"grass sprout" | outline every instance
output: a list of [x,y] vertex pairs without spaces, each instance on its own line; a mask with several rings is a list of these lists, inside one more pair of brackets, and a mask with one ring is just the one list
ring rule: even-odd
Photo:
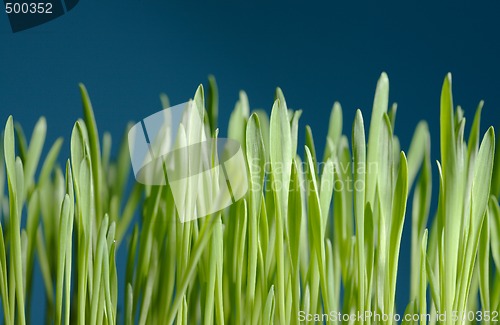
[[[149,186],[136,183],[128,189],[130,168],[126,131],[115,158],[111,157],[111,137],[107,132],[100,137],[87,89],[80,84],[84,118],[75,122],[69,143],[70,155],[61,168],[59,154],[64,142],[58,138],[42,158],[47,126],[44,117],[37,122],[28,142],[22,128],[9,116],[0,143],[0,295],[4,324],[46,323],[51,324],[315,324],[465,324],[498,322],[500,309],[500,159],[493,127],[480,134],[483,102],[479,103],[466,140],[464,109],[453,104],[451,74],[444,78],[440,103],[440,142],[441,156],[435,165],[431,161],[431,138],[426,121],[417,124],[408,152],[402,151],[395,131],[397,106],[389,104],[389,79],[384,72],[378,81],[369,123],[358,109],[350,131],[345,135],[342,106],[337,102],[332,107],[324,152],[315,147],[312,128],[306,125],[304,135],[299,130],[300,111],[289,110],[282,90],[277,88],[270,116],[264,110],[252,110],[245,92],[241,92],[229,121],[228,136],[240,143],[246,160],[249,188],[247,194],[233,205],[209,216],[183,223],[179,221],[171,186]],[[219,98],[216,80],[210,76],[206,98],[202,85],[196,91],[193,102],[204,110],[206,127],[213,137],[218,137]],[[411,257],[410,294],[405,307],[396,298],[402,239],[404,224],[411,226]],[[45,319],[34,313],[33,283],[35,270],[40,270],[45,292]],[[405,308],[405,315],[420,314],[421,319],[338,318],[332,314],[392,315]],[[126,269],[118,270],[115,257],[121,247],[127,256]],[[432,190],[438,198],[437,211],[431,211]],[[438,171],[437,190],[433,188],[432,171]],[[160,95],[163,108],[170,107],[167,95]],[[304,136],[306,146],[300,149],[298,138]],[[437,317],[446,312],[446,319]]]

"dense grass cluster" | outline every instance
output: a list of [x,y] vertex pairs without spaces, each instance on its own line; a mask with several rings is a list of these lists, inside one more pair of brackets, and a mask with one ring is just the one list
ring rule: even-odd
[[[270,117],[262,109],[251,112],[246,94],[242,91],[230,119],[228,137],[239,141],[246,156],[249,188],[246,197],[219,213],[184,223],[178,220],[170,186],[135,185],[127,190],[131,162],[125,136],[116,159],[111,159],[111,136],[106,133],[100,139],[87,91],[81,86],[85,119],[75,122],[70,142],[71,156],[61,168],[58,163],[62,139],[56,141],[42,162],[40,158],[45,141],[46,123],[42,117],[34,128],[29,145],[20,126],[8,118],[0,148],[0,293],[5,324],[41,323],[43,316],[32,314],[32,295],[35,264],[39,265],[44,280],[47,323],[63,324],[298,324],[300,311],[304,314],[372,312],[390,314],[394,312],[401,239],[405,217],[411,218],[412,245],[411,256],[411,291],[406,312],[418,314],[460,311],[500,311],[500,150],[495,151],[495,134],[491,127],[480,140],[481,102],[478,107],[466,142],[464,138],[465,121],[463,109],[453,106],[450,75],[445,78],[440,102],[441,157],[437,165],[431,163],[429,130],[425,121],[417,125],[408,154],[403,152],[395,135],[396,105],[389,106],[389,81],[383,73],[378,82],[368,132],[361,112],[357,110],[351,133],[344,136],[342,110],[337,102],[333,106],[325,149],[321,158],[314,144],[311,127],[305,129],[306,145],[303,151],[298,145],[300,111],[289,111],[283,94],[278,88]],[[217,137],[218,94],[215,80],[211,77],[206,100],[202,86],[198,88],[192,102],[205,112],[205,122],[213,137]],[[439,169],[438,210],[431,213],[432,168]],[[120,245],[126,245],[128,257],[126,270],[116,270],[115,255]],[[467,318],[464,322],[447,317],[446,324],[471,323]],[[133,224],[135,213],[140,213],[140,222]],[[168,99],[162,95],[163,106],[168,108]],[[4,195],[5,182],[8,186],[8,196]],[[356,322],[377,323],[370,319]],[[324,323],[338,323],[328,318]],[[411,199],[412,211],[406,208]]]

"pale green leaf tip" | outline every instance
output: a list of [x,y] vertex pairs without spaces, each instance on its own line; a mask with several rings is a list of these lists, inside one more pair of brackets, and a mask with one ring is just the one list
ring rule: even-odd
[[490,126],[487,131],[487,133],[488,135],[493,137],[493,139],[495,138],[495,134],[494,127],[492,126]]
[[260,126],[260,122],[259,119],[258,114],[254,112],[255,113],[252,113],[249,119],[249,124],[251,123],[255,123],[255,125],[259,127]]
[[88,97],[88,93],[86,87],[83,83],[80,82],[78,85],[81,93],[82,95],[83,96]]
[[386,113],[383,114],[383,119],[389,131],[389,134],[392,134],[392,125],[388,114]]
[[200,96],[200,98],[204,98],[204,88],[202,84],[200,84],[197,88],[196,92],[195,93],[195,98],[198,98],[196,97]]
[[380,83],[384,82],[382,83],[388,83],[389,81],[389,80],[388,76],[386,72],[382,72],[380,76],[379,81]]
[[482,109],[484,105],[484,100],[480,100],[480,101],[478,105],[478,110],[481,111],[482,111]]
[[310,150],[308,146],[306,145],[304,145],[304,149],[306,154],[306,158],[312,162],[312,158]]
[[360,109],[358,109],[356,110],[355,119],[355,124],[359,124],[363,125],[364,124],[363,115]]
[[362,120],[362,113],[360,109],[357,109],[356,112],[356,118],[361,118]]
[[401,151],[400,153],[402,159],[403,157],[406,161],[406,155],[404,151]]
[[448,72],[446,76],[444,81],[445,83],[446,84],[451,85],[452,81],[452,76],[451,72]]
[[37,124],[38,125],[45,127],[46,127],[46,118],[43,116],[41,116],[38,121]]

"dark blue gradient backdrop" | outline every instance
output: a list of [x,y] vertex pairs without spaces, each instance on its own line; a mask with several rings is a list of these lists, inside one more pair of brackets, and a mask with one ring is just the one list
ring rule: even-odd
[[[62,159],[69,155],[69,139],[73,124],[82,114],[77,83],[84,82],[91,96],[100,133],[110,130],[116,145],[127,122],[140,119],[160,109],[159,92],[167,92],[173,104],[184,102],[193,95],[198,84],[205,83],[208,74],[215,74],[219,85],[221,135],[226,134],[226,125],[240,89],[246,90],[252,107],[270,110],[275,86],[282,87],[290,107],[303,109],[300,138],[304,138],[303,126],[311,125],[319,152],[323,150],[330,110],[334,101],[339,99],[344,109],[345,132],[349,135],[356,108],[361,108],[368,124],[377,79],[382,71],[387,71],[391,82],[390,99],[399,103],[395,133],[399,136],[403,150],[408,149],[413,131],[419,120],[427,119],[431,131],[433,160],[439,159],[439,95],[442,82],[446,72],[452,72],[455,104],[463,105],[470,126],[478,100],[485,99],[482,131],[489,125],[500,126],[500,3],[495,1],[474,2],[448,1],[429,2],[403,1],[358,1],[327,5],[315,2],[247,1],[149,1],[139,0],[109,1],[82,0],[73,10],[46,24],[18,33],[12,33],[6,13],[0,12],[0,122],[2,127],[10,113],[28,131],[43,114],[48,120],[48,140],[51,144],[59,135],[65,137]],[[410,223],[407,217],[399,271],[398,310],[403,313],[409,294],[410,251],[409,247]],[[124,250],[122,245],[118,260],[121,290],[123,290]],[[43,282],[38,274],[35,287],[36,301],[43,296]],[[33,303],[34,313],[43,312],[43,304]],[[435,184],[433,197],[435,206],[437,188]]]

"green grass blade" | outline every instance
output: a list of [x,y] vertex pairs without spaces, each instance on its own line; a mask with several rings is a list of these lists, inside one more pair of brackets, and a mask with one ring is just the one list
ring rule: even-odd
[[40,174],[38,181],[39,184],[44,184],[48,180],[53,169],[61,148],[63,143],[63,139],[62,138],[58,138],[54,143],[48,153],[45,159],[41,169]]
[[267,297],[265,306],[264,311],[262,317],[262,324],[264,325],[273,324],[275,306],[274,286],[271,286],[271,289],[270,289]]
[[35,174],[38,164],[45,140],[46,132],[47,127],[45,118],[43,117],[39,119],[34,128],[30,142],[29,148],[27,152],[26,160],[24,162],[24,171],[25,177],[24,188],[29,191],[31,190],[32,186],[34,186],[34,178]]
[[248,219],[248,212],[247,203],[244,198],[239,204],[239,209],[238,214],[239,222],[237,231],[239,232],[238,236],[238,240],[236,243],[236,256],[235,260],[237,265],[241,267],[240,271],[236,272],[235,277],[235,291],[236,295],[235,304],[236,313],[235,314],[235,318],[238,323],[242,323],[243,319],[243,315],[242,308],[244,308],[242,298],[242,285],[244,274],[244,270],[245,266],[244,263],[246,242],[246,238]]
[[[480,238],[479,246],[478,251],[478,255],[480,291],[480,299],[483,312],[484,311],[491,311],[490,296],[490,283],[489,279],[490,267],[489,260],[490,262],[490,228],[489,221],[490,217],[488,212],[486,218],[485,216],[483,223]],[[485,321],[486,325],[490,323],[489,321]]]
[[[377,83],[373,105],[372,113],[370,123],[370,127],[368,139],[368,151],[366,160],[366,164],[369,166],[373,163],[377,163],[379,154],[378,153],[378,137],[380,133],[381,124],[383,123],[383,116],[387,111],[388,107],[389,87],[389,80],[387,75],[384,71],[381,75]],[[374,171],[368,175],[366,181],[366,201],[370,203],[373,207],[377,180],[377,171]]]
[[2,302],[3,309],[4,319],[5,324],[9,324],[11,319],[10,313],[9,298],[8,292],[9,288],[8,289],[7,266],[7,261],[6,257],[5,242],[3,232],[3,228],[0,222],[0,291]]
[[455,134],[455,123],[453,113],[453,102],[451,88],[451,74],[449,74],[445,77],[442,88],[440,103],[440,120],[441,142],[441,164],[444,170],[448,169],[447,165],[449,160],[452,161],[455,156],[456,147]]
[[[291,314],[296,316],[299,311],[300,305],[300,245],[302,241],[301,235],[302,221],[302,201],[298,167],[297,166],[297,162],[294,158],[292,165],[292,170],[290,188],[289,201],[291,205],[289,209],[288,219],[288,240],[289,251],[291,258],[292,298]],[[290,322],[295,323],[296,319],[292,317]]]
[[86,128],[87,126],[92,168],[92,174],[94,187],[94,191],[96,194],[94,197],[97,220],[102,220],[101,190],[102,182],[101,157],[99,139],[97,127],[93,110],[87,90],[83,84],[79,84],[82,100],[84,117]]
[[395,126],[397,111],[397,107],[398,107],[397,103],[393,103],[390,109],[387,114],[388,114],[389,119],[391,123],[391,127],[394,131],[395,128]]
[[57,264],[56,287],[56,299],[55,324],[61,324],[62,320],[63,299],[64,279],[64,275],[66,263],[65,259],[68,242],[72,238],[68,236],[68,232],[67,232],[69,220],[72,216],[70,214],[70,198],[68,194],[66,194],[62,205],[59,224],[59,239],[57,257]]
[[[461,206],[455,203],[456,198],[461,196],[462,189],[460,185],[460,179],[464,177],[460,170],[458,159],[462,158],[458,154],[460,148],[457,149],[457,143],[462,147],[462,141],[461,137],[457,138],[455,127],[456,122],[454,116],[451,83],[451,76],[449,73],[444,81],[441,94],[441,111],[440,115],[441,131],[441,161],[444,183],[444,194],[445,198],[443,204],[443,226],[445,227],[444,244],[444,251],[442,255],[444,259],[445,274],[444,281],[444,291],[442,295],[444,311],[448,314],[452,313],[456,293],[458,252],[460,237],[461,219],[456,217],[461,215]],[[446,324],[451,324],[451,319],[447,319]]]
[[28,146],[25,134],[22,127],[19,123],[15,122],[14,125],[14,130],[17,137],[18,145],[17,145],[19,152],[19,156],[24,162],[27,158]]
[[[491,193],[497,197],[497,199],[500,199],[500,146],[498,145],[496,147],[495,153],[494,164],[494,169],[492,183]],[[500,136],[497,136],[496,142],[497,144],[500,142],[499,140]]]
[[428,153],[430,153],[430,135],[427,123],[425,122],[420,122],[415,130],[413,138],[408,153],[408,173],[409,171],[408,180],[409,188],[411,188],[414,181],[421,166],[424,161],[424,156]]
[[[421,247],[421,239],[426,227],[430,209],[432,194],[432,176],[430,156],[430,142],[427,142],[422,150],[423,151],[420,174],[414,191],[412,205],[412,240],[412,262],[411,281],[410,298],[413,299],[417,298],[418,286],[420,276],[418,266],[421,265],[419,248]],[[410,159],[409,157],[408,165],[410,171]]]
[[298,140],[299,124],[299,120],[302,114],[302,110],[298,110],[293,112],[293,116],[290,124],[291,132],[292,148],[291,153],[292,151],[292,156],[295,156],[297,153]]
[[[146,288],[145,288],[143,300],[140,313],[139,324],[142,325],[147,324],[148,316],[152,315],[152,311],[150,310],[153,291],[154,281],[156,275],[158,263],[157,264],[158,254],[156,251],[156,246],[153,246],[153,251],[150,268],[149,272],[148,272]],[[187,309],[186,305],[183,309]]]
[[389,238],[388,271],[389,286],[390,290],[386,297],[387,310],[391,312],[394,310],[398,267],[400,246],[406,210],[406,206],[408,191],[408,168],[405,154],[401,151],[400,164],[394,195],[391,223]]
[[258,109],[253,112],[259,117],[259,119],[261,130],[262,135],[264,143],[264,147],[266,155],[266,161],[270,161],[270,150],[269,152],[270,146],[270,120],[268,115],[265,110],[259,109]]
[[276,202],[275,208],[276,220],[275,254],[277,267],[276,283],[275,287],[276,293],[277,316],[280,323],[285,324],[285,280],[283,238],[283,219],[287,214],[287,204],[289,185],[290,181],[292,156],[290,125],[288,120],[286,104],[282,95],[281,90],[277,89],[277,94],[280,99],[276,100],[273,106],[270,122],[270,159],[271,165],[274,197]]
[[465,308],[470,287],[480,238],[481,229],[485,216],[488,203],[491,183],[495,145],[495,137],[493,128],[491,126],[483,138],[477,157],[474,169],[474,174],[471,195],[470,226],[468,234],[468,244],[466,247],[465,267],[466,266],[465,272],[462,277],[461,286],[462,289],[459,296],[459,308]]
[[[327,138],[327,145],[325,146],[325,150],[323,158],[323,161],[326,161],[337,153],[334,152],[339,145],[340,140],[342,135],[343,121],[343,115],[341,106],[339,102],[335,102],[332,109],[330,116],[328,131]],[[331,143],[331,146],[328,144]]]
[[263,188],[265,168],[265,159],[264,144],[261,133],[259,119],[256,114],[252,114],[248,122],[246,133],[246,146],[249,172],[250,176],[249,192],[248,247],[249,252],[248,263],[247,284],[248,292],[246,310],[251,311],[254,303],[257,271],[258,243],[258,221],[260,213],[261,199]]
[[489,202],[490,231],[491,241],[491,251],[493,260],[495,264],[496,269],[500,271],[500,208],[498,202],[494,196],[491,196]]
[[479,149],[480,132],[480,128],[481,114],[484,103],[485,102],[481,101],[480,102],[477,108],[474,119],[471,129],[468,141],[468,160],[470,161],[472,156],[476,156]]
[[353,128],[352,143],[353,151],[353,160],[354,164],[353,168],[354,172],[354,206],[356,226],[357,258],[358,282],[358,309],[362,314],[365,312],[366,290],[365,243],[364,244],[365,232],[364,228],[365,192],[365,187],[360,188],[356,188],[356,184],[364,184],[365,180],[366,154],[365,134],[364,127],[363,118],[360,110],[357,110]]
[[500,307],[500,241],[500,208],[497,199],[492,195],[489,201],[489,210],[488,210],[490,229],[490,239],[491,253],[493,261],[495,265],[496,273],[496,277],[494,278],[493,287],[490,295],[491,297],[491,306],[497,306],[498,310]]
[[321,176],[320,189],[320,204],[322,219],[322,236],[325,236],[326,229],[330,211],[334,186],[334,166],[332,161],[328,160],[324,165],[323,171]]
[[[428,231],[429,230],[425,229],[421,242],[420,251],[420,266],[419,268],[420,272],[419,285],[418,302],[420,315],[423,316],[427,314],[427,291],[426,293],[427,285],[427,273],[426,271],[427,251]],[[422,317],[419,325],[426,325],[427,321],[426,317]]]
[[39,200],[38,189],[35,189],[30,198],[28,204],[27,218],[27,222],[26,229],[28,237],[27,259],[26,278],[26,286],[27,306],[27,310],[29,310],[32,287],[34,266],[34,262],[36,246],[36,235],[40,217],[40,207]]
[[[208,263],[208,282],[206,292],[206,297],[204,313],[204,324],[208,325],[213,323],[214,316],[214,312],[215,288],[217,274],[217,261],[219,250],[217,240],[218,240],[214,233],[211,240],[210,247],[210,255]],[[215,226],[218,227],[219,223]]]
[[123,239],[127,231],[135,213],[141,201],[143,194],[144,187],[136,183],[133,188],[127,200],[121,217],[118,224],[117,229],[116,237],[117,245],[119,245]]
[[[9,232],[11,237],[10,269],[15,282],[15,288],[9,288],[9,290],[15,290],[15,296],[18,307],[18,324],[26,324],[24,305],[24,294],[23,275],[22,260],[21,237],[20,233],[21,225],[22,201],[24,190],[23,167],[20,158],[15,159],[14,142],[14,135],[13,120],[10,116],[7,121],[4,133],[4,153],[8,183],[10,207],[10,228]],[[13,306],[11,301],[11,317],[13,317]]]
[[246,144],[245,140],[245,136],[246,124],[249,116],[248,109],[248,101],[245,102],[246,96],[240,93],[240,100],[236,104],[235,108],[231,114],[229,121],[228,130],[228,138],[236,140],[240,143],[242,147],[244,152],[246,151],[245,146]]
[[132,126],[132,123],[128,123],[128,124],[123,135],[118,155],[116,161],[116,173],[117,175],[116,180],[113,184],[109,184],[113,189],[113,194],[120,198],[123,198],[126,188],[131,166],[129,149],[128,144],[128,133]]
[[321,209],[316,178],[315,166],[313,160],[312,155],[307,146],[305,148],[307,161],[308,201],[308,211],[309,223],[311,230],[313,245],[315,252],[313,255],[317,260],[317,265],[319,273],[319,280],[320,278],[322,300],[325,312],[326,311],[330,310],[329,305],[330,302],[328,294],[329,293],[326,272],[326,250],[325,246],[323,224],[321,212]]
[[105,303],[101,293],[101,287],[103,263],[108,262],[103,260],[104,251],[107,247],[106,235],[108,228],[108,218],[106,214],[100,226],[98,237],[98,243],[96,249],[96,254],[94,259],[93,272],[93,282],[91,302],[90,315],[90,324],[96,324],[98,317],[98,306]]
[[[306,146],[309,148],[314,166],[315,166],[315,170],[317,174],[321,172],[318,169],[318,163],[317,159],[315,146],[312,131],[309,125],[306,125]],[[317,175],[314,176],[317,178]]]
[[[368,202],[365,206],[365,236],[364,240],[365,244],[366,260],[365,259],[366,271],[366,288],[365,303],[364,303],[366,310],[371,310],[371,300],[373,289],[373,274],[374,274],[375,243],[374,241],[377,235],[376,232],[375,222],[371,206]],[[367,321],[368,323],[371,321]]]
[[209,83],[208,91],[207,108],[209,122],[211,133],[213,136],[217,127],[219,99],[218,88],[215,77],[213,75],[209,75],[208,79]]
[[37,254],[43,279],[44,280],[45,290],[47,301],[47,306],[53,306],[54,300],[54,292],[51,275],[49,260],[48,256],[43,237],[42,229],[41,224],[37,230]]

